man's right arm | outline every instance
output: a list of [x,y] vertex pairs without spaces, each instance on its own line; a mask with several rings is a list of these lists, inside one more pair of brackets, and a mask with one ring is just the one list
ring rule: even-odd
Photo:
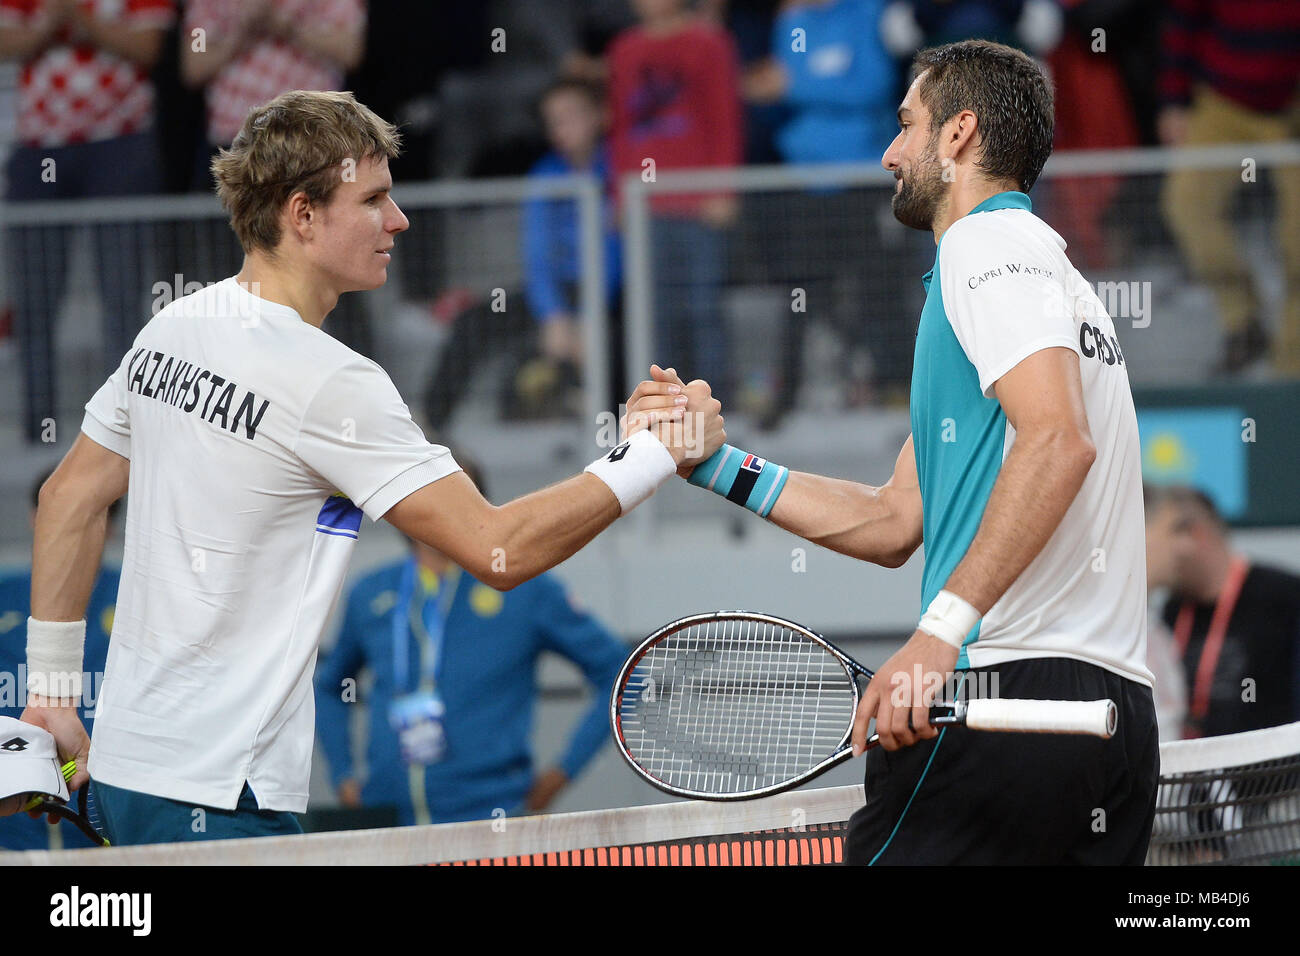
[[[612,489],[623,479],[598,477],[589,471],[497,507],[487,502],[464,472],[456,472],[422,487],[392,506],[383,517],[404,533],[442,552],[480,581],[505,591],[550,569],[576,553],[624,512],[619,498]],[[631,428],[632,433],[645,426],[679,467],[707,459],[726,441],[718,401],[712,398],[707,385],[701,382],[682,389],[690,404],[648,413],[648,419]],[[642,467],[633,460],[638,454],[635,441],[629,453],[623,444],[604,460],[613,469]]]
[[107,529],[107,509],[127,492],[131,462],[80,432],[63,460],[39,491],[33,544],[31,616],[40,621],[66,622],[83,620],[100,568]]
[[[61,759],[76,759],[78,767],[68,786],[74,791],[88,781],[87,764],[89,741],[79,716],[82,649],[85,611],[99,571],[106,532],[108,507],[127,492],[131,462],[80,433],[66,457],[40,490],[33,546],[31,609],[28,640],[28,701],[20,719],[49,730],[58,744]],[[56,694],[55,687],[71,688],[71,696]],[[75,638],[78,629],[82,636],[69,645],[68,636]],[[57,667],[49,664],[55,657],[61,662]]]
[[891,568],[899,567],[909,559],[922,542],[922,506],[911,438],[910,434],[897,458],[893,475],[883,486],[874,487],[852,481],[793,471],[769,516],[771,522],[812,542],[843,554]]
[[[770,512],[761,512],[775,524],[807,540],[852,557],[893,568],[903,565],[923,542],[922,506],[912,438],[909,434],[896,460],[893,476],[881,487],[807,473],[790,472]],[[640,383],[628,403],[629,414],[662,412],[672,402],[672,396],[662,392],[663,385],[683,385],[675,370],[651,366],[652,380]],[[689,469],[678,473],[689,478]]]
[[685,402],[642,415],[629,429],[631,437],[576,476],[498,507],[485,500],[471,480],[456,468],[445,448],[428,443],[387,374],[371,360],[355,357],[326,378],[307,405],[292,450],[329,485],[342,492],[375,521],[384,518],[408,536],[439,550],[482,582],[506,591],[567,559],[626,511],[648,496],[681,465],[703,461],[726,442],[719,405],[704,382],[681,389]]
[[593,475],[584,473],[497,507],[487,502],[464,472],[455,472],[410,494],[390,509],[383,517],[403,533],[440,551],[481,581],[500,590],[508,590],[558,564],[582,548],[621,515],[620,503],[608,486]]

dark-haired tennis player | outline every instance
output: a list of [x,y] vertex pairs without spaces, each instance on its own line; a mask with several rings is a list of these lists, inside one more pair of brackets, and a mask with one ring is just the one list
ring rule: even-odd
[[[1110,316],[1066,257],[1063,239],[1033,213],[1028,195],[1052,148],[1053,100],[1049,82],[1028,55],[984,41],[965,41],[918,53],[913,82],[898,111],[900,132],[882,159],[897,181],[893,210],[904,225],[933,232],[938,247],[917,335],[911,401],[912,432],[882,488],[797,472],[726,445],[688,478],[809,540],[886,567],[899,567],[925,542],[922,615],[912,638],[880,668],[861,701],[852,739],[861,747],[872,718],[884,746],[868,752],[865,805],[851,820],[846,850],[849,863],[1142,863],[1152,825],[1159,762],[1157,729],[1145,653],[1144,527],[1138,432],[1125,361]],[[1113,699],[1120,713],[1115,738],[985,734],[929,725],[926,692],[952,671],[996,671],[1000,697],[1045,699]],[[634,409],[662,408],[668,374],[657,368],[634,394]]]
[[[341,293],[381,286],[396,238],[409,223],[392,198],[388,160],[398,152],[397,130],[346,93],[293,91],[251,111],[236,139],[213,163],[218,189],[246,255],[241,274],[170,304],[146,325],[116,371],[87,404],[82,433],[40,493],[35,533],[28,645],[29,704],[22,719],[52,731],[64,756],[78,759],[74,790],[89,778],[113,845],[299,832],[293,814],[306,809],[313,730],[312,674],[320,634],[339,593],[363,515],[387,521],[446,555],[484,582],[506,590],[565,560],[687,462],[712,453],[725,439],[716,405],[703,384],[682,388],[679,404],[574,478],[499,507],[489,505],[443,447],[428,443],[385,372],[320,329]],[[107,506],[128,493],[122,583],[91,748],[77,715],[87,601],[101,559]],[[426,738],[440,718],[433,701],[414,700],[403,714],[403,733]],[[683,429],[683,407],[700,411]]]

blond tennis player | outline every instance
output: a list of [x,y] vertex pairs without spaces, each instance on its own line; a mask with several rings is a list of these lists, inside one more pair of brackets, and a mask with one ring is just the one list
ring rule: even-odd
[[[1158,773],[1158,737],[1145,651],[1144,527],[1138,432],[1125,361],[1111,317],[1066,256],[1063,240],[1031,211],[1030,191],[1052,149],[1053,97],[1047,78],[1028,55],[996,43],[966,41],[918,53],[913,82],[898,111],[900,131],[882,159],[897,181],[892,209],[904,225],[933,232],[938,247],[916,340],[910,410],[912,431],[882,487],[797,472],[729,446],[693,470],[689,479],[805,538],[866,561],[897,568],[925,544],[920,621],[907,643],[877,670],[858,711],[852,741],[861,748],[872,719],[883,744],[866,759],[866,806],[851,818],[846,857],[850,863],[1142,863],[1152,825]],[[953,671],[976,676],[961,682],[966,694],[993,689],[1008,698],[1083,700],[1111,698],[1119,709],[1119,733],[1112,739],[990,734],[930,726],[927,705]],[[668,408],[667,383],[681,384],[655,367],[654,381],[641,384],[628,407],[640,410]]]
[[[346,93],[295,91],[252,111],[234,143],[213,162],[219,193],[246,255],[240,274],[171,304],[147,323],[116,371],[87,404],[82,433],[41,492],[36,523],[28,651],[29,703],[22,719],[52,731],[64,756],[79,760],[73,789],[86,783],[113,845],[299,832],[294,814],[306,809],[314,727],[311,678],[322,628],[338,596],[364,513],[430,545],[483,581],[505,590],[561,562],[646,497],[680,466],[712,454],[725,439],[717,404],[702,384],[683,387],[671,409],[646,416],[628,440],[573,478],[497,508],[486,502],[443,447],[427,442],[385,371],[321,330],[342,292],[380,287],[406,218],[392,198],[388,161],[400,148],[395,129]],[[91,747],[72,705],[79,696],[85,606],[100,562],[108,504],[128,495],[120,594]],[[415,743],[428,736],[438,715],[411,701],[401,730]]]

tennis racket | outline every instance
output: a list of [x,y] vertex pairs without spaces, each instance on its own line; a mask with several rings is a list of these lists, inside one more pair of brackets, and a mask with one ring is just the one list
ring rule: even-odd
[[[610,705],[613,734],[622,755],[642,778],[659,789],[678,796],[721,801],[755,798],[788,790],[815,778],[851,756],[850,735],[861,692],[874,674],[819,635],[793,622],[761,613],[721,611],[684,617],[653,632],[629,657],[615,682]],[[970,699],[932,706],[932,725],[963,725],[977,730],[1085,734],[1108,738],[1116,731],[1117,709],[1111,700],[1069,701]],[[879,737],[871,735],[866,747],[876,746]]]
[[[93,842],[101,846],[110,846],[109,841],[97,831],[87,815],[86,803],[88,784],[78,790],[78,807],[75,811],[66,803],[54,796],[46,794],[34,794],[28,803],[23,807],[23,811],[37,811],[67,820],[74,825]],[[75,759],[62,765],[61,772],[66,782],[76,774],[77,766]]]

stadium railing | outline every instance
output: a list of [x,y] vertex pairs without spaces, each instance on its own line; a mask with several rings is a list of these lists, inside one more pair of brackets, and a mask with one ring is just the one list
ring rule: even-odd
[[[413,409],[418,409],[441,342],[429,303],[442,304],[444,321],[477,305],[482,316],[525,310],[522,227],[525,205],[532,200],[576,203],[580,279],[575,290],[586,352],[582,409],[570,413],[572,423],[594,421],[606,404],[609,370],[605,347],[607,315],[602,236],[602,185],[590,175],[401,184],[396,195],[412,226],[400,237],[386,285],[375,291],[344,296],[326,327],[348,344],[383,361]],[[93,358],[54,355],[60,378],[54,407],[72,414],[75,429],[81,406],[106,375],[111,352],[87,316],[113,306],[103,274],[107,267],[124,269],[137,288],[116,304],[140,315],[135,328],[176,298],[237,272],[243,255],[223,211],[214,196],[196,195],[0,203],[0,230],[9,266],[0,272],[0,293],[14,311],[26,309],[46,325],[60,314],[76,328],[57,331],[50,344],[69,338],[88,343]],[[426,310],[414,317],[417,328],[392,329],[401,302],[417,303]],[[6,403],[0,426],[11,424],[18,401]],[[11,360],[22,380],[22,360],[16,353]]]

